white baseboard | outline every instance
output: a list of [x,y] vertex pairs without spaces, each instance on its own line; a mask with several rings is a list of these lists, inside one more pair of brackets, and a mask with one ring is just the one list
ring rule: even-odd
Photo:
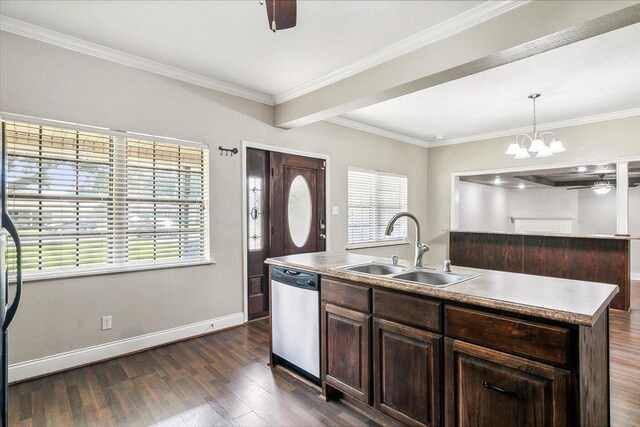
[[631,280],[638,281],[640,281],[640,273],[634,274],[633,272],[631,275]]
[[226,316],[138,336],[80,349],[13,364],[9,366],[8,378],[10,382],[20,381],[108,359],[134,352],[207,333],[213,331],[239,325],[245,322],[243,313],[235,313]]

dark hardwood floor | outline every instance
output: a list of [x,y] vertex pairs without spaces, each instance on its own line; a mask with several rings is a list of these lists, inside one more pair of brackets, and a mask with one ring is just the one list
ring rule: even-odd
[[[320,399],[318,390],[278,370],[272,371],[268,366],[268,320],[260,320],[243,326],[167,346],[11,386],[10,391],[9,425],[16,426],[118,425],[123,426],[164,425],[209,426],[339,426],[378,425],[382,420],[373,421],[354,408],[341,402],[325,402]],[[612,426],[640,426],[640,309],[627,313],[611,311],[611,352]]]

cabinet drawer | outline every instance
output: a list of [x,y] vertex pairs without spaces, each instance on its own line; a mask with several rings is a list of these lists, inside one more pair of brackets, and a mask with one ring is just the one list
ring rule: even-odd
[[321,283],[321,300],[340,306],[349,308],[366,313],[371,313],[370,295],[371,289],[369,288],[353,285],[344,282],[326,278],[323,277]]
[[427,300],[417,297],[379,290],[373,290],[373,312],[375,316],[400,322],[406,324],[436,331],[440,331],[441,327],[440,315],[441,311],[441,303]]
[[[571,375],[569,371],[541,363],[460,341],[445,338],[445,426],[520,426],[543,427],[564,427],[577,424],[570,421],[568,406],[570,397]],[[584,425],[597,425],[588,422]]]
[[564,328],[535,323],[498,315],[446,305],[445,310],[445,335],[493,348],[520,355],[563,365],[567,364],[568,359],[570,331]]

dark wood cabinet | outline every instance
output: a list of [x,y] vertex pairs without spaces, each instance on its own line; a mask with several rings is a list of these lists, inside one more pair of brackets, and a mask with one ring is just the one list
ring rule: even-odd
[[439,426],[441,422],[440,376],[442,336],[382,319],[373,319],[373,349],[374,404],[377,409],[407,425],[418,426]]
[[577,325],[481,307],[465,306],[425,296],[379,288],[339,278],[323,276],[321,284],[321,370],[323,396],[329,399],[349,396],[408,426],[609,426],[609,396],[608,311],[604,312],[593,326]]
[[369,405],[371,398],[371,379],[370,366],[371,354],[370,347],[371,315],[324,302],[322,306],[322,340],[324,345],[322,357],[324,380],[326,384],[351,396]]
[[447,426],[563,426],[571,424],[567,410],[570,373],[565,370],[446,337],[445,342],[445,417]]

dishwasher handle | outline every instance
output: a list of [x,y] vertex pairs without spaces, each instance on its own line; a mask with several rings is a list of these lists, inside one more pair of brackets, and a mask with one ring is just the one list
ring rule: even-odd
[[294,270],[288,268],[273,266],[272,269],[272,280],[291,286],[293,286],[309,290],[318,291],[319,289],[320,279],[318,274],[304,271]]

